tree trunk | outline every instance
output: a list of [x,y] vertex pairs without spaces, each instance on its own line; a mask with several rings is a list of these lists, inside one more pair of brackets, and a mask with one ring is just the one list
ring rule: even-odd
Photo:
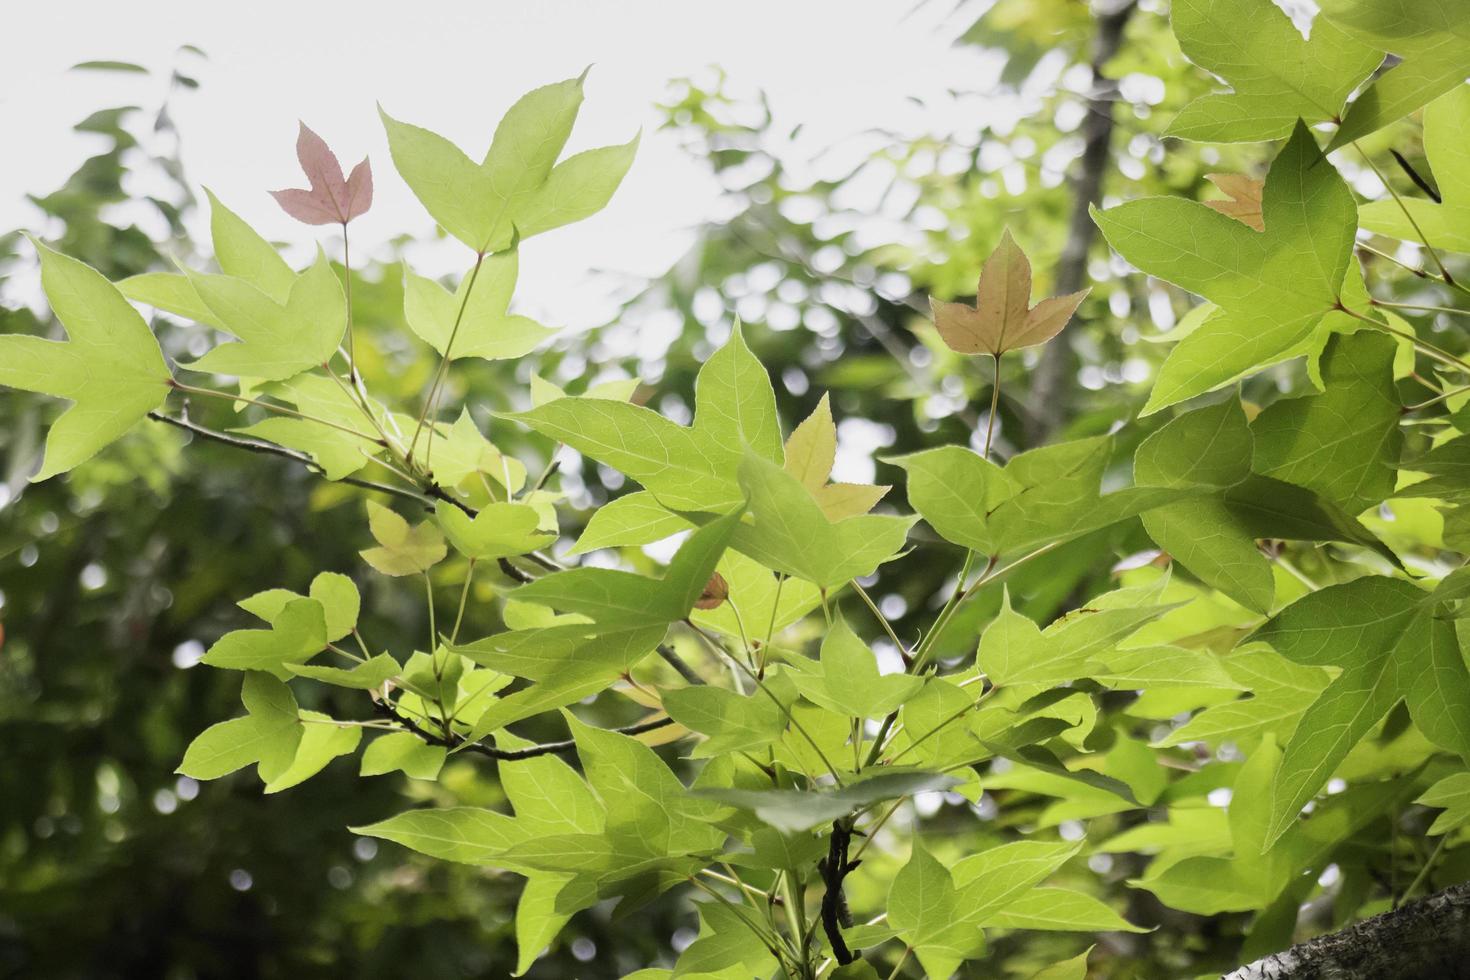
[[1470,980],[1470,883],[1457,885],[1419,901],[1363,921],[1343,931],[1315,938],[1242,967],[1226,976],[1224,980],[1427,980]]
[[[1136,7],[1136,0],[1114,0],[1111,4],[1100,2],[1090,55],[1091,81],[1086,115],[1081,127],[1085,147],[1069,182],[1073,197],[1067,237],[1057,263],[1053,294],[1076,292],[1086,285],[1088,253],[1097,232],[1088,208],[1101,202],[1103,181],[1109,166],[1114,121],[1113,105],[1117,97],[1116,84],[1104,74],[1104,65],[1118,53],[1128,21]],[[1040,446],[1069,417],[1076,370],[1076,357],[1071,343],[1060,342],[1047,345],[1031,379],[1026,446]]]

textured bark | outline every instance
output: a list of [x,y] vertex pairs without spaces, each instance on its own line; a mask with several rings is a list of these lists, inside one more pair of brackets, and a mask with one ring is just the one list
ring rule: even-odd
[[[1104,179],[1108,170],[1114,126],[1113,105],[1117,97],[1116,84],[1104,74],[1104,65],[1118,53],[1128,21],[1137,6],[1135,0],[1116,0],[1110,5],[1100,4],[1089,58],[1092,77],[1085,118],[1081,130],[1085,148],[1068,182],[1073,196],[1067,237],[1055,271],[1054,294],[1077,292],[1087,284],[1087,257],[1097,232],[1088,207],[1101,202]],[[1040,446],[1069,416],[1075,386],[1076,358],[1072,346],[1065,341],[1047,345],[1031,379],[1026,445]]]
[[1225,976],[1224,980],[1426,980],[1470,980],[1470,882],[1446,889],[1425,899],[1366,920],[1340,932],[1318,937],[1247,965]]

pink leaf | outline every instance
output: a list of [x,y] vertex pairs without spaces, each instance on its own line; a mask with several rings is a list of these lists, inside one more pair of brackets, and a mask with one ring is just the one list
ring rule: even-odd
[[302,122],[297,143],[298,160],[310,184],[310,190],[292,189],[270,192],[286,212],[298,220],[313,225],[346,223],[369,210],[372,199],[372,181],[370,165],[367,158],[357,165],[348,178],[344,179],[341,166],[335,155],[321,138]]

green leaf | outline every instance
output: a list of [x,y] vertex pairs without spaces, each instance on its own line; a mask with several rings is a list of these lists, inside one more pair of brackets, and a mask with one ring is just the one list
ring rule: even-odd
[[325,648],[327,641],[327,630],[322,603],[313,598],[297,598],[289,601],[272,619],[270,629],[237,630],[226,634],[209,648],[202,662],[219,668],[267,672],[282,680],[291,676],[286,665],[304,663]]
[[595,510],[574,546],[566,553],[571,556],[605,548],[643,545],[662,540],[690,526],[687,519],[667,511],[649,491],[638,491],[618,498]]
[[517,589],[511,594],[518,601],[529,602],[587,616],[602,627],[611,630],[639,628],[678,621],[688,616],[708,583],[741,518],[739,511],[717,519],[689,535],[659,580],[616,569],[585,567],[555,572]]
[[1451,624],[1434,616],[1434,603],[1426,593],[1405,581],[1369,576],[1309,594],[1286,608],[1254,634],[1292,661],[1313,666],[1338,665],[1344,669],[1307,709],[1285,749],[1273,787],[1267,845],[1276,840],[1294,824],[1299,813],[1355,745],[1402,698],[1407,698],[1412,716],[1428,738],[1446,748],[1470,757],[1470,677]]
[[783,462],[783,439],[773,391],[767,371],[746,344],[743,330],[736,324],[727,343],[709,357],[698,373],[695,388],[695,428],[702,444],[730,462],[738,461],[750,450],[765,460]]
[[679,955],[673,975],[674,978],[701,977],[707,980],[712,975],[733,967],[737,969],[736,976],[769,976],[777,966],[777,961],[771,954],[760,936],[751,930],[740,913],[722,904],[711,902],[700,905],[701,935]]
[[287,770],[267,782],[264,793],[271,794],[296,786],[318,773],[333,759],[355,751],[360,741],[362,730],[360,726],[334,724],[329,716],[317,712],[301,711],[302,733],[293,761]]
[[1403,442],[1399,427],[1402,409],[1392,374],[1397,341],[1381,333],[1366,331],[1330,339],[1320,362],[1324,393],[1282,400],[1267,407],[1250,423],[1255,442],[1253,467],[1258,473],[1309,489],[1351,514],[1358,513],[1392,495]]
[[1424,113],[1423,145],[1443,202],[1403,196],[1399,198],[1367,203],[1359,209],[1362,226],[1379,234],[1422,244],[1426,237],[1433,248],[1470,254],[1470,156],[1461,137],[1470,122],[1470,87],[1458,85],[1428,105]]
[[341,344],[346,325],[346,306],[342,286],[324,253],[319,251],[316,261],[293,282],[286,298],[279,301],[245,279],[228,276],[185,272],[202,302],[210,309],[221,328],[239,338],[239,342],[218,345],[196,361],[185,365],[189,370],[280,381],[328,362]]
[[1329,683],[1330,677],[1326,669],[1295,664],[1281,656],[1265,644],[1251,644],[1238,649],[1222,662],[1236,685],[1252,693],[1250,697],[1206,708],[1157,743],[1161,748],[1200,740],[1216,747],[1228,741],[1240,743],[1267,733],[1282,741],[1289,736],[1303,713]]
[[743,623],[754,624],[749,627],[761,634],[751,641],[763,641],[767,628],[775,636],[798,621],[821,604],[821,593],[815,585],[799,579],[792,579],[772,573],[758,562],[734,550],[727,550],[717,567],[729,589],[727,602],[711,610],[694,610],[690,620],[701,626],[736,638],[744,633]]
[[1263,202],[1265,232],[1259,232],[1204,205],[1175,197],[1147,198],[1093,213],[1094,219],[1114,249],[1137,268],[1203,296],[1220,308],[1210,319],[1174,347],[1157,377],[1145,414],[1230,383],[1254,371],[1301,354],[1320,322],[1339,304],[1357,225],[1356,209],[1350,190],[1318,149],[1309,130],[1300,122],[1273,164],[1265,183]]
[[572,914],[560,909],[562,895],[575,876],[552,873],[535,872],[530,874],[517,902],[515,918],[515,931],[518,954],[514,976],[523,976],[559,933]]
[[916,840],[908,863],[894,876],[888,897],[888,919],[906,944],[910,946],[930,977],[950,977],[964,960],[978,955],[984,946],[983,931],[965,916],[966,909],[948,870]]
[[627,672],[656,648],[667,630],[666,623],[650,627],[612,631],[589,625],[566,625],[506,632],[453,649],[470,660],[506,674],[529,678],[537,683],[495,701],[475,723],[471,733],[473,740],[533,715],[563,707],[605,690],[616,677]]
[[804,697],[818,705],[842,715],[858,718],[880,718],[896,710],[917,693],[924,683],[923,678],[903,673],[884,675],[880,673],[875,655],[839,615],[821,643],[819,671],[795,674],[793,679]]
[[681,725],[708,738],[691,752],[692,758],[707,758],[730,752],[758,749],[779,740],[785,729],[786,717],[779,702],[761,692],[743,696],[727,689],[706,686],[693,686],[665,692],[662,703],[673,719]]
[[404,270],[404,318],[409,328],[442,355],[448,352],[452,359],[475,357],[491,360],[518,358],[534,349],[555,332],[526,317],[508,314],[508,309],[518,276],[519,250],[510,250],[487,257],[480,263],[478,271],[465,275],[453,294],[435,281]]
[[[225,275],[242,280],[260,290],[278,303],[285,303],[298,277],[280,256],[276,249],[236,214],[225,206],[206,188],[211,210],[211,231],[216,261]],[[219,319],[199,295],[191,278],[187,274],[147,273],[127,278],[117,285],[129,299],[154,306],[205,326],[223,328]]]
[[444,536],[436,525],[427,520],[413,526],[389,508],[370,500],[366,502],[370,529],[379,546],[365,550],[360,553],[367,563],[382,574],[396,577],[423,572],[445,558],[447,551]]
[[1323,18],[1317,18],[1305,40],[1284,11],[1268,0],[1177,0],[1171,7],[1171,21],[1181,49],[1190,61],[1230,83],[1234,94],[1207,94],[1184,107],[1165,132],[1167,136],[1200,141],[1235,142],[1269,140],[1289,135],[1299,118],[1310,124],[1337,120],[1348,96],[1380,63],[1383,55],[1375,48],[1357,42]]
[[629,167],[638,141],[581,153],[557,164],[583,100],[583,76],[538,88],[519,99],[501,120],[485,158],[478,165],[450,142],[427,130],[397,121],[380,109],[394,162],[402,177],[436,221],[449,233],[479,253],[502,252],[518,236],[522,238],[587,217],[604,207]]
[[216,261],[225,275],[245,280],[279,303],[284,303],[297,281],[297,276],[272,245],[235,213],[223,205],[212,192],[206,189],[211,208],[211,231]]
[[982,634],[977,660],[984,672],[998,685],[1067,683],[1094,671],[1107,672],[1102,656],[1112,651],[1125,637],[1178,606],[1153,604],[1144,590],[1131,590],[1123,593],[1137,605],[1100,609],[1095,602],[1089,609],[1058,620],[1042,631],[1032,620],[1012,609],[1007,591],[1000,612]]
[[87,265],[36,243],[42,266],[41,283],[52,308],[66,329],[69,343],[21,335],[0,336],[0,384],[66,399],[73,403],[51,427],[41,468],[31,479],[36,482],[69,470],[90,458],[166,401],[172,378],[156,341],[144,320],[113,285]]
[[[498,773],[500,784],[515,811],[518,822],[532,834],[577,833],[600,833],[605,825],[605,808],[579,774],[563,759],[553,753],[501,764]],[[508,733],[496,737],[498,747],[509,749],[525,748],[531,744]]]
[[376,737],[363,753],[360,772],[362,776],[380,775],[401,770],[411,778],[431,780],[436,779],[446,757],[446,750],[443,746],[430,745],[411,732],[396,732]]
[[1399,56],[1403,61],[1378,77],[1353,101],[1328,149],[1338,148],[1405,116],[1463,82],[1470,73],[1470,20],[1460,0],[1426,0],[1409,8],[1373,0],[1323,0],[1321,17],[1361,42]]
[[769,568],[805,580],[826,591],[871,572],[901,551],[916,517],[858,515],[833,522],[801,483],[777,464],[751,453],[739,465],[739,479],[748,497],[752,521],[738,525],[731,545]]
[[1016,455],[1002,468],[963,447],[947,446],[886,460],[907,470],[909,502],[943,538],[986,555],[1009,555],[1072,538],[1128,518],[1183,497],[1181,492],[1162,487],[1130,487],[1104,494],[1100,490],[1113,445],[1111,438],[1104,436],[1051,445]]
[[[323,572],[314,577],[308,595],[322,606],[326,628],[326,640],[334,642],[348,635],[355,628],[360,610],[360,594],[351,579],[339,573]],[[236,603],[243,609],[270,623],[274,623],[291,602],[305,597],[287,589],[272,589],[254,595]]]
[[1470,773],[1458,772],[1437,781],[1414,802],[1421,805],[1444,810],[1437,817],[1427,832],[1430,835],[1443,835],[1470,822]]
[[[1151,539],[1198,578],[1256,612],[1267,613],[1274,599],[1275,583],[1269,561],[1260,553],[1244,519],[1230,510],[1223,499],[1204,494],[1145,513],[1143,523]],[[1237,397],[1233,395],[1217,404],[1178,416],[1143,442],[1135,457],[1134,478],[1143,483],[1223,489],[1238,483],[1248,476],[1255,442]]]
[[[299,412],[312,416],[313,420],[273,415],[245,427],[235,428],[233,432],[266,440],[310,454],[328,479],[341,479],[364,467],[368,460],[382,451],[381,442],[364,432],[361,437],[351,434],[366,427],[361,406],[342,386],[322,374],[300,374],[288,380],[263,386],[259,392],[291,405]],[[379,408],[375,413],[381,424],[387,419],[387,413]],[[315,419],[333,423],[328,427]]]
[[1025,840],[999,845],[962,859],[952,866],[953,881],[958,891],[962,919],[976,923],[982,923],[1010,905],[1056,871],[1079,852],[1080,844]]
[[[1146,932],[1150,930],[1133,925],[1100,900],[1082,892],[1052,887],[1037,887],[1024,892],[998,911],[985,917],[979,924],[986,927],[1028,930],[1094,932]],[[1078,980],[1082,980],[1084,973],[1077,973]],[[1085,962],[1086,953],[1079,958]]]
[[[1029,980],[1086,980],[1088,973],[1088,967],[1087,963],[1092,947],[1086,951],[1069,959],[1052,964],[1030,975]],[[1030,925],[1022,928],[1032,928]]]
[[519,503],[494,502],[483,506],[473,519],[457,506],[441,500],[436,506],[436,515],[445,536],[459,553],[473,560],[492,560],[515,555],[523,555],[554,542],[557,536],[556,531],[543,529],[543,516],[533,507]]
[[718,805],[689,791],[651,748],[628,736],[587,726],[566,714],[586,778],[607,810],[607,831],[615,837],[619,832],[633,834],[659,854],[673,855],[719,850],[726,834],[708,822],[720,811]]
[[399,663],[389,654],[383,652],[351,668],[344,668],[288,663],[283,666],[289,674],[355,690],[372,690],[381,688],[385,682],[397,676],[401,670]]
[[250,672],[245,675],[241,697],[248,714],[209,727],[191,742],[177,771],[196,779],[214,779],[255,763],[260,777],[267,785],[281,777],[291,766],[303,736],[303,726],[299,720],[297,704],[286,684],[265,673]]
[[747,347],[738,322],[726,344],[706,361],[696,381],[696,412],[692,427],[684,427],[647,408],[596,397],[561,398],[507,417],[524,422],[531,428],[627,475],[645,488],[664,506],[677,511],[726,512],[745,499],[736,481],[736,469],[748,448],[777,464],[782,459],[782,443],[773,390],[767,372]]
[[860,806],[922,792],[944,790],[959,783],[956,778],[942,774],[890,767],[885,767],[883,771],[835,789],[787,790],[699,789],[696,793],[754,813],[765,822],[784,833],[798,833],[848,814]]
[[511,816],[491,810],[471,807],[411,810],[373,824],[349,828],[356,834],[393,841],[411,849],[438,858],[461,863],[500,866],[504,851],[526,839],[527,834]]

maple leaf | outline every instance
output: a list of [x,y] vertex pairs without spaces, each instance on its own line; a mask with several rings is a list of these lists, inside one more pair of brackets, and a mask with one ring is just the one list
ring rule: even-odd
[[1222,386],[1262,368],[1320,350],[1323,318],[1332,318],[1326,329],[1340,329],[1348,315],[1337,310],[1358,303],[1352,292],[1362,276],[1349,272],[1353,239],[1357,229],[1357,207],[1346,183],[1322,154],[1307,127],[1301,122],[1274,161],[1263,186],[1264,230],[1258,232],[1199,203],[1176,198],[1144,198],[1101,211],[1093,210],[1094,219],[1115,251],[1140,270],[1203,296],[1219,307],[1202,326],[1180,341],[1162,366],[1144,415]]
[[835,460],[837,438],[828,395],[824,394],[817,407],[793,432],[786,442],[784,468],[809,490],[828,519],[833,521],[868,513],[886,494],[891,487],[846,483],[829,483],[829,475]]
[[297,143],[298,160],[310,183],[310,190],[288,189],[270,192],[285,211],[301,222],[312,225],[345,224],[366,212],[372,204],[373,186],[369,159],[365,157],[345,179],[339,161],[321,137],[301,122]]
[[1339,128],[1327,148],[1329,152],[1388,125],[1460,85],[1470,73],[1470,20],[1464,0],[1424,0],[1415,4],[1384,3],[1379,0],[1329,0],[1322,4],[1322,17],[1356,40],[1400,57],[1401,62],[1378,75],[1347,109]]
[[1337,120],[1347,97],[1383,61],[1379,50],[1349,36],[1325,18],[1317,18],[1305,39],[1282,9],[1268,0],[1180,0],[1171,5],[1171,22],[1182,53],[1193,63],[1227,82],[1233,91],[1209,93],[1187,104],[1170,125],[1165,135],[1194,141],[1243,142],[1272,139],[1289,135],[1299,116],[1310,124]]
[[1374,232],[1407,241],[1425,242],[1436,249],[1470,253],[1470,153],[1466,152],[1464,134],[1470,122],[1470,86],[1461,85],[1428,106],[1424,111],[1423,147],[1443,201],[1404,196],[1400,199],[1370,202],[1361,208],[1362,227]]
[[1008,351],[1042,344],[1056,335],[1070,319],[1088,290],[1045,299],[1033,307],[1030,303],[1032,278],[1029,260],[1006,229],[995,250],[985,262],[979,281],[975,306],[930,298],[931,307],[936,327],[947,345],[958,354],[985,354],[998,358]]
[[1262,233],[1265,229],[1262,207],[1264,181],[1239,174],[1207,174],[1205,178],[1228,196],[1228,200],[1212,200],[1203,202],[1209,207],[1227,216],[1235,219]]

